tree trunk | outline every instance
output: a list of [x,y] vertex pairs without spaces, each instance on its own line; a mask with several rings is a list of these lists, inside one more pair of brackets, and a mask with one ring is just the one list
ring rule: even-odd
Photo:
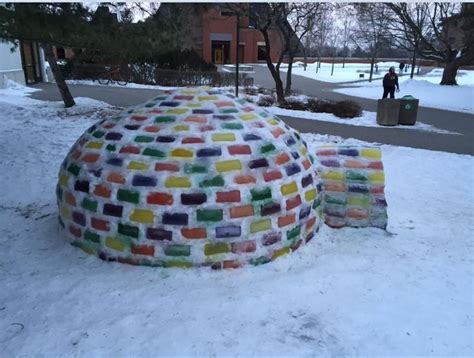
[[72,96],[66,83],[60,68],[57,64],[54,54],[53,50],[52,45],[48,44],[41,44],[44,51],[45,57],[48,62],[60,93],[65,106],[67,108],[74,106],[75,102]]
[[278,64],[276,69],[274,65],[273,65],[270,53],[271,53],[270,48],[270,43],[268,31],[264,29],[260,29],[261,32],[264,38],[266,46],[265,55],[267,66],[273,78],[275,83],[275,87],[277,98],[278,103],[284,103],[285,101],[283,86],[280,75],[279,66],[281,62],[281,57]]
[[331,73],[331,77],[333,75],[335,62],[335,57],[333,57],[332,66]]
[[288,68],[286,78],[285,96],[289,96],[291,95],[292,77],[292,67],[294,59],[294,55],[292,54],[291,53],[289,57]]
[[457,73],[459,66],[458,62],[456,58],[450,60],[446,65],[443,71],[442,79],[440,84],[443,85],[457,85],[456,78]]
[[345,62],[346,58],[344,54],[342,65],[343,68],[345,68]]
[[306,71],[307,65],[307,51],[305,46],[304,51],[304,71]]
[[416,64],[417,45],[416,43],[413,52],[412,62],[410,78],[413,79],[414,75],[415,68]]
[[375,61],[375,56],[373,56],[371,60],[371,65],[369,78],[369,82],[372,82],[373,74],[374,65]]

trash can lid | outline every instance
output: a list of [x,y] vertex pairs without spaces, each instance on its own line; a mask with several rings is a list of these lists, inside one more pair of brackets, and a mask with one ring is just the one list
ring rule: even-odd
[[414,99],[412,100],[417,99],[411,95],[406,95],[401,98],[403,99]]

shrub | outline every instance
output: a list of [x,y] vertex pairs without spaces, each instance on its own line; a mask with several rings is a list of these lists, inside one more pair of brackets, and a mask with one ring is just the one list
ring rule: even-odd
[[258,89],[255,87],[245,87],[243,90],[244,93],[248,95],[251,95],[252,96],[257,94],[258,93]]
[[308,98],[307,101],[307,109],[312,112],[317,113],[333,113],[333,103],[329,101],[315,98]]
[[264,95],[260,97],[257,103],[257,105],[265,107],[269,107],[275,104],[275,99],[273,96],[269,95]]
[[340,118],[352,118],[361,116],[362,112],[362,109],[359,104],[356,103],[352,101],[339,101],[334,103],[333,114]]
[[245,95],[244,100],[246,100],[247,102],[254,103],[254,99],[252,97],[246,96]]
[[300,110],[304,111],[307,110],[307,104],[298,99],[290,98],[288,98],[285,102],[279,105],[280,109],[281,108],[292,110]]

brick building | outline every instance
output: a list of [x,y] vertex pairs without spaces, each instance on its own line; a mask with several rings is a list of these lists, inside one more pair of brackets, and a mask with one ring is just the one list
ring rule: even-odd
[[[235,63],[236,59],[237,17],[228,11],[226,11],[219,6],[215,6],[202,13],[202,50],[201,55],[205,61],[217,64],[230,63]],[[246,16],[240,17],[239,60],[240,63],[255,63],[265,61],[265,43],[262,34],[252,26],[251,20]],[[282,46],[280,37],[276,31],[270,31],[270,38],[272,46],[271,51],[272,62],[276,62]]]
[[[160,15],[179,22],[184,29],[180,29],[186,34],[180,40],[183,48],[194,49],[206,62],[218,64],[235,63],[236,57],[237,17],[224,6],[217,4],[162,3],[159,10]],[[262,34],[254,27],[250,18],[242,15],[240,19],[240,34],[239,43],[240,63],[256,63],[265,61],[265,44]],[[269,31],[270,40],[272,45],[271,52],[272,61],[276,62],[282,46],[282,42],[277,31]],[[254,4],[248,4],[250,13],[257,10]]]

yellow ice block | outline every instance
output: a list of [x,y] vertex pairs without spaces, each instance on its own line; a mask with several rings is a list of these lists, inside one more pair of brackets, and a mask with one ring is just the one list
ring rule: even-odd
[[184,108],[171,108],[173,109],[169,109],[165,112],[171,114],[175,114],[179,115],[184,114],[188,112],[188,109]]
[[237,170],[241,170],[242,168],[241,162],[238,160],[230,160],[226,161],[215,162],[216,170],[219,172],[223,172]]
[[174,130],[177,131],[188,131],[190,127],[188,126],[190,125],[178,125],[174,127]]
[[192,158],[194,154],[193,155],[193,151],[187,149],[181,148],[177,148],[171,151],[171,155],[172,157],[185,158]]
[[384,172],[382,171],[375,171],[377,172],[370,173],[368,177],[370,182],[372,183],[383,184],[384,182],[385,177],[384,176]]
[[59,184],[62,186],[66,186],[68,185],[69,177],[69,176],[64,174],[60,176],[59,180]]
[[236,138],[234,133],[217,133],[212,135],[212,140],[215,141],[235,141],[236,139]]
[[191,187],[191,183],[188,177],[178,177],[174,176],[176,177],[168,177],[165,182],[165,187],[168,188],[187,188]]
[[240,114],[240,118],[243,120],[253,120],[258,118],[255,114],[249,113],[241,115]]
[[271,229],[271,219],[264,219],[266,220],[262,220],[251,223],[251,225],[250,229],[251,233],[254,233]]
[[290,182],[292,183],[285,184],[281,186],[281,191],[282,195],[286,196],[294,193],[298,191],[298,188],[296,182]]
[[105,245],[109,248],[113,249],[113,250],[122,252],[125,250],[125,246],[123,242],[120,240],[114,237],[107,237],[105,241]]
[[148,164],[143,162],[131,161],[128,166],[127,168],[133,170],[147,170],[149,166]]
[[315,199],[317,195],[317,191],[316,189],[312,189],[305,192],[305,200],[307,201],[311,201]]
[[274,260],[279,257],[289,253],[290,249],[289,247],[284,247],[275,251],[274,252],[271,258],[273,260]]
[[86,148],[93,149],[101,149],[103,145],[103,143],[102,142],[93,141],[89,142],[86,146]]
[[344,176],[343,172],[337,171],[327,171],[321,173],[321,177],[324,179],[335,180],[339,181],[343,181],[344,180]]
[[141,209],[134,209],[131,215],[130,216],[130,220],[141,223],[152,224],[154,220],[153,211],[149,210]]
[[365,149],[361,149],[360,154],[362,157],[370,159],[380,160],[381,158],[381,150],[378,148],[363,148]]

